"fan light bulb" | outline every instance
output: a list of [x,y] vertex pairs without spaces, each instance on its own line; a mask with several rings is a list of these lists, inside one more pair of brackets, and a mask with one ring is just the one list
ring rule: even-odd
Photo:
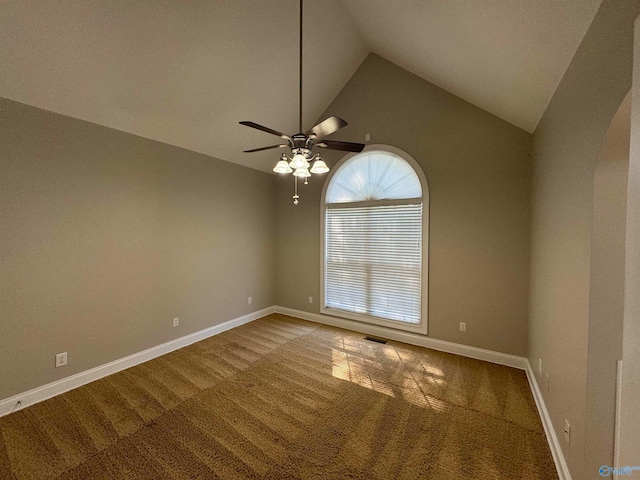
[[307,168],[298,168],[294,171],[293,175],[297,177],[309,177],[312,175],[311,174]]
[[316,174],[321,174],[325,173],[329,171],[328,167],[322,159],[318,158],[314,163],[310,171],[311,173]]
[[304,155],[300,153],[295,153],[289,165],[292,169],[306,169],[309,167],[309,163]]
[[274,172],[283,174],[287,174],[292,172],[293,171],[286,160],[280,160],[277,164],[273,169]]

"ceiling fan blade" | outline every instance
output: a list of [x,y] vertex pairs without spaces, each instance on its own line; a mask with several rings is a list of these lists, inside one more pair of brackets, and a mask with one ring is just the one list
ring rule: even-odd
[[346,142],[330,140],[323,140],[322,142],[315,145],[315,146],[329,149],[336,150],[352,152],[360,152],[364,149],[365,145],[358,143]]
[[291,141],[291,137],[283,133],[276,131],[272,129],[258,124],[254,122],[248,121],[241,121],[240,124],[246,126],[266,132],[280,137],[289,141]]
[[304,134],[308,137],[315,134],[315,139],[317,140],[325,137],[348,125],[346,121],[336,116],[331,116],[309,130]]
[[288,145],[284,144],[280,144],[278,145],[273,145],[265,147],[257,148],[243,151],[243,153],[251,153],[266,150],[277,148],[281,148],[288,147]]

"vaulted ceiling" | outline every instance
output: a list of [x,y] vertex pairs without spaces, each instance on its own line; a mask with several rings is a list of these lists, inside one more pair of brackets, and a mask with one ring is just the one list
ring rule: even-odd
[[[57,3],[33,0],[0,0],[0,96],[14,100],[269,172],[277,156],[274,151],[243,155],[242,150],[278,142],[277,138],[239,125],[240,120],[251,120],[287,133],[297,132],[298,0],[202,0],[196,1],[116,0],[104,1],[64,0]],[[527,131],[534,130],[602,0],[305,0],[304,75],[304,128],[310,128],[370,52],[374,52],[392,62]]]

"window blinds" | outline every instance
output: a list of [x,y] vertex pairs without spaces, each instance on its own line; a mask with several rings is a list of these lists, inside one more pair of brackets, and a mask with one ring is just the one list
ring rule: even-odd
[[349,207],[327,206],[326,212],[325,265],[325,307],[413,324],[419,324],[421,320],[422,208],[421,204]]

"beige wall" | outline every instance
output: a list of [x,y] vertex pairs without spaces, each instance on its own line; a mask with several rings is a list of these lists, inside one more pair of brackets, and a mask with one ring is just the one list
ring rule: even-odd
[[[364,62],[326,111],[322,118],[334,114],[346,119],[350,125],[331,138],[363,142],[366,131],[372,134],[372,143],[392,145],[405,151],[421,165],[428,181],[430,194],[429,337],[517,355],[526,355],[529,229],[530,170],[529,156],[530,134],[470,104],[373,54]],[[293,179],[289,176],[278,180],[278,252],[277,303],[282,306],[318,313],[320,304],[320,196],[324,177],[312,176],[310,185],[301,187],[301,204],[295,207],[291,202]],[[331,167],[342,157],[339,152],[327,152],[326,157]],[[458,331],[459,322],[467,322],[467,334]],[[308,296],[314,297],[314,304],[308,304]]]
[[[164,144],[6,100],[0,99],[0,371],[0,399],[7,397],[274,304],[275,247],[274,181],[273,176]],[[70,365],[55,370],[54,354],[67,351]],[[172,328],[172,317],[180,317],[181,327]],[[247,305],[247,296],[253,296],[253,305]]]
[[[543,372],[550,375],[550,390],[543,389],[543,396],[574,479],[599,478],[598,472],[585,466],[585,437],[589,323],[594,183],[594,165],[604,137],[615,114],[631,85],[633,22],[640,11],[640,3],[636,0],[623,2],[604,0],[533,136],[533,157],[529,347],[529,357],[537,376],[538,359],[542,359]],[[571,445],[565,444],[563,433],[565,418],[571,423]]]
[[620,442],[620,465],[631,465],[640,466],[640,442],[639,438],[640,426],[640,353],[640,17],[635,23],[635,41],[631,133],[630,164],[628,182],[627,246],[625,286],[624,327],[623,350],[621,427]]
[[598,472],[600,465],[613,465],[614,435],[616,397],[617,361],[622,358],[622,329],[623,325],[627,180],[629,161],[631,98],[629,93],[615,116],[607,132],[596,161],[594,172],[593,213],[591,247],[587,372],[585,440],[585,455],[584,466],[585,472]]

